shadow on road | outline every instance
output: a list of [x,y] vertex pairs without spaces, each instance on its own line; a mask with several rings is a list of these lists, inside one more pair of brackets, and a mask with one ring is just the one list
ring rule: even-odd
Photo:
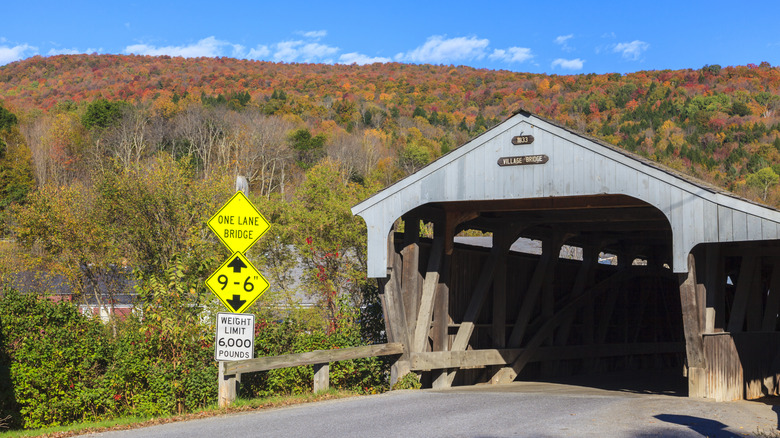
[[703,436],[729,438],[733,437],[735,438],[744,436],[725,430],[727,426],[719,421],[686,415],[661,414],[654,417],[660,420],[669,423],[686,426],[691,430],[697,432]]
[[585,375],[549,380],[544,380],[551,383],[557,383],[591,388],[640,394],[652,394],[682,397],[688,397],[688,387],[687,380],[679,370],[652,370],[648,371],[618,372],[594,375]]
[[777,417],[777,422],[776,429],[778,429],[777,436],[780,437],[780,396],[769,396],[763,397],[752,401],[755,402],[762,403],[766,405],[772,406],[772,410]]

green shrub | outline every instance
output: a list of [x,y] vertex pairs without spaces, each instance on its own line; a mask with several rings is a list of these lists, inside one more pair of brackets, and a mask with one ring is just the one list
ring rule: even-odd
[[[286,320],[281,322],[262,321],[256,324],[255,357],[269,356],[348,347],[363,345],[359,327],[354,324],[343,325],[339,331],[329,334],[321,327],[307,327],[298,321]],[[330,383],[331,387],[365,393],[376,393],[387,389],[387,381],[388,363],[380,357],[330,363]],[[292,367],[251,374],[242,377],[242,396],[265,396],[273,394],[299,394],[312,391],[313,379],[313,366]]]
[[410,372],[399,378],[392,388],[393,390],[410,389],[421,389],[422,385],[418,376],[414,373]]
[[26,428],[65,424],[88,418],[97,418],[114,409],[114,402],[103,386],[104,381],[102,376],[112,352],[112,344],[108,342],[105,327],[99,322],[80,314],[77,307],[67,302],[54,303],[48,299],[30,295],[24,295],[14,291],[6,291],[0,301],[0,365],[3,371],[0,405],[0,418],[12,414],[12,425]]

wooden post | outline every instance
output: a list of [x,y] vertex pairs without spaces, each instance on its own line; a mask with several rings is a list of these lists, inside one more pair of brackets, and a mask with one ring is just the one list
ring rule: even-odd
[[743,331],[744,325],[749,299],[757,264],[757,256],[753,255],[747,255],[742,257],[739,275],[737,281],[736,290],[729,322],[728,327],[728,331],[732,333]]
[[554,234],[551,238],[543,241],[543,249],[541,257],[538,262],[530,283],[522,301],[514,327],[509,338],[508,346],[515,349],[521,345],[530,321],[536,303],[543,286],[544,281],[548,276],[549,270],[554,270],[556,264],[559,258],[560,249],[567,236],[563,236],[559,234]]
[[495,269],[493,284],[492,330],[491,331],[493,348],[504,348],[506,345],[506,338],[507,292],[507,256],[500,258]]
[[219,361],[218,384],[218,404],[220,408],[227,408],[234,402],[237,396],[238,375],[231,375],[225,376],[225,367],[227,363],[226,361]]
[[769,292],[767,299],[762,325],[762,331],[772,332],[776,330],[777,322],[778,309],[780,306],[780,258],[774,257],[772,260],[772,269]]
[[724,298],[725,282],[723,278],[723,264],[718,245],[707,245],[705,249],[704,283],[706,291],[706,299],[704,332],[709,334],[714,333],[716,327],[724,329],[724,315],[725,311]]
[[689,252],[688,259],[688,274],[679,274],[682,315],[688,368],[689,397],[702,398],[707,397],[707,385],[706,362],[702,337],[703,323],[700,319],[698,306],[699,302],[697,298],[696,265],[694,255]]
[[[419,241],[420,219],[416,217],[405,218],[404,242],[404,246],[401,252],[402,263],[401,284],[401,294],[403,301],[406,319],[407,323],[410,324],[410,330],[414,329],[417,316],[420,299],[419,292],[419,286],[421,282],[421,276],[419,270]],[[411,339],[408,345],[412,346]]]
[[[393,331],[393,341],[402,343],[405,345],[410,345],[410,330],[407,323],[401,291],[401,277],[402,265],[401,256],[394,249],[394,239],[392,235],[388,244],[391,245],[392,250],[389,261],[391,263],[390,278],[385,285],[385,310],[390,323],[390,327]],[[399,379],[410,371],[406,353],[402,357],[391,366],[391,372],[390,381],[391,387]]]
[[314,373],[313,378],[313,392],[315,393],[328,390],[329,388],[329,363],[322,363],[313,365],[313,369]]
[[[433,312],[432,351],[449,351],[449,342],[448,325],[450,321],[449,308],[449,291],[450,275],[452,256],[454,249],[454,228],[456,225],[450,216],[448,214],[443,224],[443,255],[439,280],[436,288]],[[450,380],[450,371],[446,369],[432,371],[432,388],[443,388],[448,387]]]
[[419,309],[414,332],[414,341],[410,351],[417,352],[422,352],[426,350],[428,341],[436,295],[436,290],[440,280],[444,245],[444,233],[434,234],[434,241],[430,252],[427,271],[423,282],[423,286]]

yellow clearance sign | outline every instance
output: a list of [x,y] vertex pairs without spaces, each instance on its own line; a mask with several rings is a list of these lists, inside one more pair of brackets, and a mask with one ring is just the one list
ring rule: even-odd
[[232,313],[242,313],[260,297],[270,285],[267,281],[242,253],[235,252],[206,280],[206,284],[209,288]]
[[240,252],[245,253],[269,228],[268,222],[243,193],[239,191],[208,221],[208,225],[226,247],[232,252]]

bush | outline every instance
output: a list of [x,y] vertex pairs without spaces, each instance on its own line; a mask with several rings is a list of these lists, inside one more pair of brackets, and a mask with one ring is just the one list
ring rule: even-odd
[[84,419],[98,418],[114,410],[114,403],[103,384],[103,375],[112,352],[112,345],[107,340],[105,327],[99,322],[80,315],[77,307],[69,303],[55,303],[45,298],[6,291],[0,301],[0,366],[2,370],[0,394],[0,417],[12,415],[12,426],[36,427],[65,424]]
[[414,373],[408,373],[403,376],[394,384],[392,388],[393,390],[410,389],[419,389],[423,387],[418,376]]
[[[352,325],[342,326],[339,331],[329,334],[322,327],[307,327],[298,321],[287,320],[279,322],[260,321],[255,326],[255,357],[260,357],[338,348],[344,348],[362,345],[358,327]],[[362,393],[376,393],[387,389],[387,375],[389,367],[388,363],[379,357],[336,362],[330,364],[330,387],[350,390]],[[275,394],[299,394],[312,391],[313,377],[313,366],[291,367],[253,374],[242,377],[242,396],[254,397]]]
[[[179,305],[177,310],[146,307],[143,320],[133,315],[116,323],[116,333],[97,319],[80,313],[78,307],[69,302],[56,303],[47,298],[6,290],[0,298],[0,418],[11,415],[10,427],[34,428],[129,415],[153,416],[187,412],[217,402],[217,364],[213,359],[213,325],[203,322],[203,315],[191,308]],[[256,324],[256,357],[362,345],[361,328],[353,319],[345,319],[337,332],[328,333],[324,325],[310,327],[294,319],[274,322],[263,321]],[[332,387],[364,393],[376,393],[387,389],[388,362],[379,357],[332,363],[330,369],[330,379]],[[259,396],[312,392],[313,367],[307,366],[251,374],[244,377],[242,396]]]

